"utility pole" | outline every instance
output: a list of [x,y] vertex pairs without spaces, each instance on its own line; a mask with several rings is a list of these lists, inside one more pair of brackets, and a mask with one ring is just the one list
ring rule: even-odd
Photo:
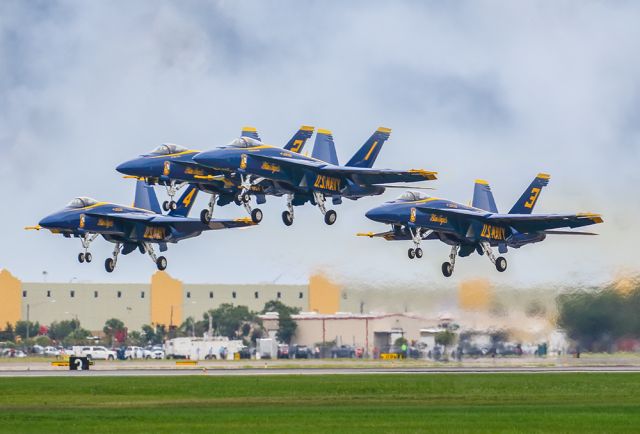
[[29,338],[29,333],[30,315],[30,305],[31,304],[27,303],[27,307],[26,324],[26,340],[30,339]]

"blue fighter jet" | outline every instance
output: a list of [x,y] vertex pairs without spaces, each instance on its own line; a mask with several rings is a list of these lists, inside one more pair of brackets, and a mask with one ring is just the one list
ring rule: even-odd
[[451,246],[449,261],[442,264],[442,273],[447,277],[451,276],[454,270],[456,256],[467,257],[475,251],[481,255],[486,254],[499,272],[505,271],[507,267],[507,260],[501,256],[496,258],[491,248],[498,247],[499,254],[507,253],[508,247],[519,248],[525,245],[543,241],[549,234],[596,235],[588,232],[568,231],[559,231],[558,228],[575,228],[604,222],[600,215],[591,213],[571,214],[531,214],[542,190],[549,182],[549,175],[541,173],[533,181],[507,214],[499,213],[489,185],[485,180],[476,180],[472,206],[468,206],[446,200],[425,196],[420,193],[408,191],[397,199],[372,209],[365,214],[369,219],[392,225],[392,230],[382,233],[360,233],[358,236],[381,237],[387,240],[411,240],[415,246],[407,251],[410,259],[422,257],[421,241],[437,239]]
[[199,219],[188,218],[188,214],[195,200],[198,190],[196,186],[190,185],[180,198],[175,209],[170,211],[167,215],[162,215],[159,203],[152,187],[148,186],[142,181],[137,181],[134,206],[126,206],[105,202],[100,202],[87,197],[79,197],[72,200],[65,208],[42,219],[37,226],[25,228],[38,230],[47,229],[54,233],[63,235],[68,238],[80,238],[84,250],[78,256],[78,262],[92,262],[92,255],[88,250],[92,242],[100,235],[106,240],[115,244],[112,256],[105,261],[106,272],[114,272],[119,253],[126,255],[138,249],[142,253],[148,253],[160,271],[167,267],[167,259],[163,256],[156,257],[153,244],[157,244],[161,253],[167,250],[167,243],[176,243],[182,240],[200,235],[203,231],[220,229],[237,228],[255,225],[249,218],[230,220],[213,220],[204,225]]
[[[116,170],[128,176],[144,180],[150,185],[158,184],[166,187],[170,200],[163,202],[162,208],[166,211],[175,210],[177,205],[173,199],[179,190],[186,185],[196,185],[201,191],[211,194],[208,208],[203,210],[200,215],[201,221],[206,224],[210,221],[213,215],[214,205],[223,206],[233,202],[237,205],[243,205],[255,223],[259,223],[262,219],[262,211],[258,208],[252,209],[250,202],[250,195],[254,195],[258,204],[266,203],[265,195],[281,195],[285,193],[280,191],[270,182],[266,180],[255,185],[249,190],[240,194],[241,186],[241,178],[230,170],[212,170],[197,164],[193,161],[193,157],[200,152],[175,144],[162,144],[149,153],[125,162],[119,165]],[[302,126],[283,148],[288,152],[295,153],[301,152],[306,142],[313,135],[314,127],[308,126]],[[261,140],[255,127],[244,127],[240,136],[255,140]]]
[[361,197],[381,194],[385,189],[384,184],[399,182],[413,182],[436,179],[436,173],[424,170],[408,170],[404,171],[371,168],[383,144],[389,138],[391,129],[381,127],[377,129],[345,166],[338,166],[331,132],[327,130],[318,130],[314,151],[311,157],[294,153],[265,144],[258,140],[247,137],[240,138],[223,147],[200,153],[193,157],[193,161],[204,167],[217,171],[229,171],[240,176],[242,189],[240,193],[241,197],[266,180],[270,181],[281,191],[287,191],[287,210],[282,213],[282,219],[285,225],[290,226],[294,218],[294,207],[310,202],[318,207],[324,216],[325,223],[332,226],[338,216],[334,210],[327,210],[325,204],[327,198],[331,198],[334,204],[341,203],[343,196],[354,200]]

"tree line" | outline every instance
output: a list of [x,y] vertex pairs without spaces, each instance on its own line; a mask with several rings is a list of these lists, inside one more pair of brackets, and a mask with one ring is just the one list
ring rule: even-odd
[[[300,312],[300,309],[288,306],[279,301],[268,301],[260,312],[251,311],[247,306],[227,304],[223,304],[204,313],[200,320],[189,316],[179,326],[155,325],[144,324],[140,330],[130,331],[121,319],[113,318],[106,321],[102,330],[104,335],[103,345],[132,345],[141,346],[161,344],[167,339],[178,337],[199,337],[209,332],[211,336],[222,336],[231,339],[243,340],[248,346],[267,334],[258,315],[276,311],[279,316],[279,325],[276,336],[280,342],[289,343],[295,334],[297,325],[291,316]],[[18,321],[15,325],[7,323],[4,329],[0,331],[0,342],[31,345],[37,344],[44,346],[56,344],[66,346],[89,344],[92,340],[92,333],[82,327],[77,319],[56,321],[45,327],[37,322]]]

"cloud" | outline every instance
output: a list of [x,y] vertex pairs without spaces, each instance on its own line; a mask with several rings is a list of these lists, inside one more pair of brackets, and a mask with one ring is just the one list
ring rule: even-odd
[[[437,195],[465,203],[470,197],[474,178],[490,179],[500,209],[507,209],[538,171],[550,171],[553,177],[538,206],[540,212],[600,211],[607,222],[595,229],[603,235],[586,239],[554,239],[509,253],[509,272],[498,275],[484,257],[461,258],[450,286],[465,278],[489,276],[502,283],[607,279],[620,268],[637,269],[634,250],[640,239],[633,229],[640,206],[637,200],[639,150],[640,62],[637,58],[640,7],[632,2],[609,3],[591,2],[461,2],[453,4],[404,2],[280,3],[278,8],[258,2],[136,2],[125,7],[110,2],[13,2],[0,4],[0,167],[5,194],[0,264],[24,279],[37,279],[43,269],[54,279],[145,281],[154,265],[141,255],[123,258],[115,275],[106,277],[98,260],[88,266],[73,262],[80,244],[44,233],[25,233],[21,228],[60,207],[74,196],[83,195],[129,204],[134,187],[112,170],[120,162],[169,140],[204,150],[230,141],[244,124],[256,125],[265,140],[281,146],[303,122],[334,131],[340,161],[346,161],[378,125],[394,128],[377,164],[381,167],[422,168],[440,171]],[[326,228],[317,209],[298,208],[293,228],[284,228],[279,219],[284,200],[270,197],[262,226],[247,231],[221,231],[170,247],[169,272],[191,282],[302,281],[312,269],[323,268],[351,282],[393,281],[443,284],[439,268],[449,252],[446,245],[427,243],[422,261],[407,261],[405,244],[355,238],[355,231],[385,229],[363,218],[365,211],[399,192],[340,205],[337,226]],[[107,257],[112,246],[95,244],[94,258]],[[243,216],[242,208],[219,208],[220,216]]]

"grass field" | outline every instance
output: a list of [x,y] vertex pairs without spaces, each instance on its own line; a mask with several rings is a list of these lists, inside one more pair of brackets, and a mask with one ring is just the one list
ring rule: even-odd
[[188,433],[233,432],[329,432],[333,433],[445,432],[640,432],[640,374],[536,374],[366,375],[209,377],[168,377],[0,378],[0,432],[23,432],[118,432]]

